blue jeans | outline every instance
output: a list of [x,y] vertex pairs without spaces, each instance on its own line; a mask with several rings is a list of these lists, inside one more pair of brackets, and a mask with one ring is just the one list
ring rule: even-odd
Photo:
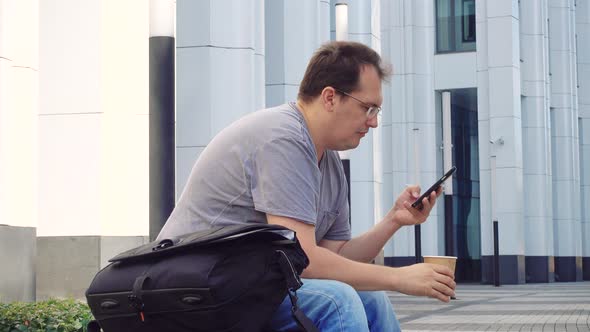
[[[385,292],[371,292],[357,291],[347,284],[338,281],[313,279],[303,279],[304,284],[297,292],[299,307],[315,324],[321,332],[344,331],[351,331],[355,332],[370,331],[386,332],[391,331],[401,331],[399,324],[390,301]],[[298,331],[297,325],[291,314],[291,303],[288,295],[281,304],[271,320],[270,327],[276,331]]]

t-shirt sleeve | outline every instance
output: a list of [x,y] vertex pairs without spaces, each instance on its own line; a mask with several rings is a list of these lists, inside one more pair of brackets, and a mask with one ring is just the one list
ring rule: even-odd
[[319,189],[320,175],[315,156],[304,143],[293,139],[284,138],[271,141],[259,147],[253,154],[250,161],[251,167],[247,169],[254,206],[257,211],[296,219],[315,226],[317,218],[317,206],[319,198]]
[[329,229],[324,237],[324,239],[336,241],[347,241],[351,239],[351,230],[349,218],[349,205],[347,200],[345,200],[345,204],[339,210],[340,212],[335,221]]

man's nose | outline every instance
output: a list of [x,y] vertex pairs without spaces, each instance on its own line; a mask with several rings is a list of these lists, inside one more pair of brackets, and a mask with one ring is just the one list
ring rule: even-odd
[[376,117],[370,118],[367,121],[367,125],[372,128],[376,128],[378,125],[378,116],[374,116]]

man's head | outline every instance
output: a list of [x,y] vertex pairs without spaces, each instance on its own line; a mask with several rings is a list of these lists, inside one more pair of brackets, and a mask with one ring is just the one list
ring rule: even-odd
[[377,126],[377,108],[382,104],[381,81],[386,79],[390,74],[390,69],[384,66],[379,55],[374,50],[360,43],[339,41],[325,44],[315,52],[309,63],[299,89],[298,101],[315,109],[313,116],[314,125],[322,128],[321,133],[318,129],[315,139],[320,140],[320,145],[330,150],[346,150],[356,147],[369,129]]
[[325,44],[314,53],[308,65],[304,76],[299,88],[298,99],[306,103],[309,103],[320,95],[325,87],[331,86],[343,92],[348,93],[352,92],[358,89],[359,81],[362,67],[371,66],[375,68],[380,79],[384,80],[391,74],[389,68],[383,66],[380,55],[366,45],[355,42],[336,41]]

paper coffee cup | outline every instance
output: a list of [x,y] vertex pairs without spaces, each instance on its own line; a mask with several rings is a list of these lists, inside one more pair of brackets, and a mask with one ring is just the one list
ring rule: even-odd
[[449,256],[423,256],[424,260],[424,263],[428,263],[442,265],[446,266],[452,270],[454,275],[457,257]]

